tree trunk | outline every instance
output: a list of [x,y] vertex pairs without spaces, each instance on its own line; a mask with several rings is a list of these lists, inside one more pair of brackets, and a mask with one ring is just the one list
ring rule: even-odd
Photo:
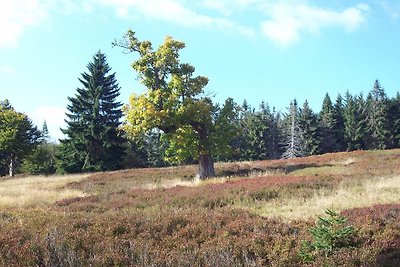
[[198,123],[195,123],[195,124],[191,126],[197,131],[199,140],[199,145],[198,149],[199,157],[199,167],[198,178],[202,180],[216,176],[215,175],[215,173],[213,160],[211,156],[209,142],[209,132],[207,129],[206,125]]
[[15,162],[14,157],[11,157],[9,165],[9,175],[10,177],[14,176],[14,168]]
[[214,165],[213,160],[209,152],[207,153],[200,153],[199,158],[199,174],[198,172],[199,179],[204,180],[211,177],[214,177],[215,175]]

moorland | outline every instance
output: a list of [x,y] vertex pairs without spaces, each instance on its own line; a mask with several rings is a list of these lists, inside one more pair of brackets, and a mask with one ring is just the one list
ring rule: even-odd
[[[197,166],[134,169],[111,172],[58,176],[21,176],[0,179],[0,266],[400,266],[400,149],[392,150],[359,151],[328,154],[294,159],[227,163],[218,163],[215,167],[217,177],[203,181],[194,179]],[[353,227],[352,236],[344,243],[337,242],[328,249],[314,249],[307,260],[301,253],[303,244],[312,242],[314,237],[309,229],[315,226],[319,216],[324,218],[326,209],[337,211],[347,221],[333,227]]]

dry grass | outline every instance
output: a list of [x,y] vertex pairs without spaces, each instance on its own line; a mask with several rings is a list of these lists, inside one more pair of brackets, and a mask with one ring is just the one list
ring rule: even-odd
[[[219,177],[202,180],[195,178],[191,180],[174,179],[166,180],[161,180],[146,183],[139,185],[132,186],[131,189],[133,188],[137,189],[138,188],[153,190],[153,189],[166,188],[172,188],[177,186],[192,187],[197,187],[209,185],[222,184],[228,181],[234,181],[243,179],[243,177],[239,175],[240,176],[229,176]],[[267,171],[251,171],[246,177],[246,179],[250,179],[260,177],[267,177],[272,176],[277,174],[275,172]]]
[[172,188],[178,186],[193,187],[199,185],[201,182],[198,180],[188,181],[184,181],[180,179],[172,179],[170,180],[160,180],[153,182],[145,183],[141,185],[132,187],[131,189],[135,189],[139,188],[151,190],[155,189],[164,188]]
[[0,181],[0,207],[4,208],[6,207],[11,208],[20,207],[18,208],[43,206],[48,205],[56,201],[68,198],[84,196],[85,195],[82,191],[64,188],[66,184],[79,181],[87,177],[87,175],[67,175],[65,176],[32,176],[28,177],[11,179]]
[[369,178],[364,180],[346,181],[342,182],[338,188],[333,190],[323,189],[315,192],[314,196],[306,199],[292,198],[291,197],[281,198],[271,201],[260,203],[250,207],[245,204],[238,204],[243,208],[248,209],[264,217],[281,217],[285,220],[290,221],[297,219],[304,219],[315,218],[315,215],[322,215],[322,212],[327,209],[341,210],[360,207],[368,207],[377,204],[400,203],[400,176],[390,176],[388,177]]

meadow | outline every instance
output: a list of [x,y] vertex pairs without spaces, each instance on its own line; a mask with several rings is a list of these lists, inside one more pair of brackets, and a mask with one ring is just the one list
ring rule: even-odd
[[[196,166],[138,169],[68,176],[34,176],[0,180],[0,266],[400,266],[400,149],[383,151],[360,151],[330,154],[285,160],[226,163],[216,163],[217,177],[206,181],[195,180]],[[299,254],[303,241],[312,239],[309,228],[314,226],[318,216],[323,216],[326,209],[336,210],[348,220],[344,224],[355,227],[355,234],[348,246],[335,248],[329,251],[315,252],[313,261],[306,261]]]

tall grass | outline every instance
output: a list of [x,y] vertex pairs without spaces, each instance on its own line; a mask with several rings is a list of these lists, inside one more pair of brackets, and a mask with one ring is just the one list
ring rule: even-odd
[[0,207],[4,208],[7,207],[11,208],[20,207],[31,207],[44,206],[55,202],[56,201],[68,198],[85,196],[84,192],[78,190],[63,188],[66,184],[79,181],[87,177],[87,175],[78,175],[54,176],[31,176],[22,178],[18,178],[0,181]]
[[287,196],[284,198],[278,198],[274,200],[253,205],[239,204],[242,208],[250,210],[262,216],[269,217],[281,217],[286,220],[290,221],[296,219],[307,219],[312,218],[316,215],[327,209],[341,210],[360,207],[365,207],[372,206],[376,204],[400,203],[400,176],[389,176],[387,177],[377,177],[351,181],[344,181],[335,189],[330,189],[326,188],[316,191],[312,197],[304,199]]

